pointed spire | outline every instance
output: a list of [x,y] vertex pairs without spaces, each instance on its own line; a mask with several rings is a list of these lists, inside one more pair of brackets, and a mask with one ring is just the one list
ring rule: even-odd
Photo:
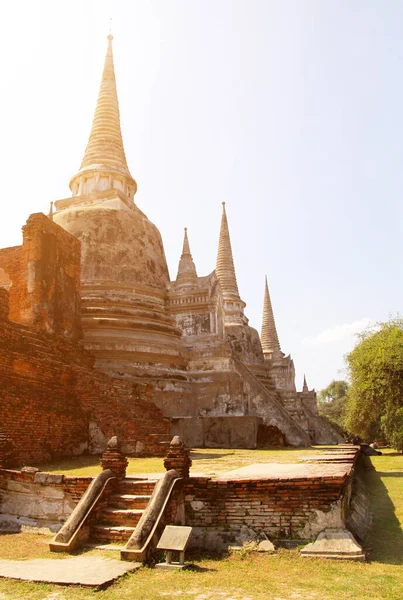
[[263,315],[261,335],[261,342],[264,355],[270,358],[274,355],[280,353],[282,354],[279,342],[270,296],[268,287],[267,276],[265,278],[264,305],[263,308]]
[[187,233],[187,229],[185,226],[184,231],[184,237],[182,254],[179,263],[177,277],[176,282],[177,286],[191,286],[195,284],[197,280],[197,275],[196,268],[191,255],[188,237]]
[[185,227],[184,230],[184,240],[183,244],[182,257],[189,255],[191,256],[190,248],[189,243],[187,231],[187,227]]
[[[113,58],[112,45],[113,36],[108,34],[108,43],[101,83],[91,131],[79,173],[72,178],[70,185],[74,195],[82,193],[82,189],[75,189],[74,184],[79,184],[81,177],[85,172],[85,181],[88,181],[95,172],[97,176],[94,180],[94,189],[86,189],[84,193],[89,193],[97,190],[113,188],[113,177],[117,176],[122,180],[121,184],[115,186],[121,190],[123,180],[129,189],[127,193],[130,197],[135,193],[137,186],[129,171],[124,150],[120,122],[120,117]],[[97,184],[100,178],[110,176],[108,181],[98,188]]]
[[307,383],[305,374],[304,373],[303,387],[302,391],[304,392],[308,392],[309,391]]
[[223,296],[226,299],[231,299],[240,300],[234,265],[231,244],[228,224],[225,207],[225,202],[223,202],[223,211],[222,216],[218,250],[216,265],[216,274],[219,281]]

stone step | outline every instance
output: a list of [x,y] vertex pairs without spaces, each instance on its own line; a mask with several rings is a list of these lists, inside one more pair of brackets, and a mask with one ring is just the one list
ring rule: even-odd
[[120,551],[125,548],[125,543],[101,543],[91,542],[87,542],[83,544],[84,547],[98,550],[113,551]]
[[140,509],[119,509],[108,507],[102,510],[101,517],[102,525],[110,526],[115,527],[113,526],[135,527],[144,511]]
[[115,508],[136,509],[145,509],[152,495],[145,495],[123,494],[115,494],[110,496],[108,505],[110,508],[117,507]]
[[120,494],[127,495],[125,494],[138,495],[148,495],[152,493],[154,489],[157,480],[140,479],[136,479],[125,478],[118,483],[117,490]]
[[135,527],[125,526],[114,526],[100,525],[96,525],[91,527],[90,538],[90,542],[93,543],[97,541],[104,543],[107,542],[126,542],[130,537],[135,529]]

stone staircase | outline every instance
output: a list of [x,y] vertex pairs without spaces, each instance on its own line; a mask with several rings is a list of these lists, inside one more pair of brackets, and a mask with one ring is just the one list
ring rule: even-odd
[[100,549],[109,549],[113,550],[120,549],[124,546],[134,531],[136,526],[149,502],[157,480],[147,479],[141,479],[125,478],[119,482],[117,488],[113,494],[109,496],[107,505],[102,509],[96,522],[91,526],[90,535],[87,546]]

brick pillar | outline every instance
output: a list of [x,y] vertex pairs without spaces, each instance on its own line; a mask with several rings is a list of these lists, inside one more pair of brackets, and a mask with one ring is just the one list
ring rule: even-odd
[[103,470],[110,469],[116,476],[120,478],[124,478],[126,474],[126,468],[128,464],[127,458],[122,454],[121,450],[121,446],[116,435],[109,440],[106,449],[102,456],[101,461],[101,465]]
[[0,287],[0,320],[6,321],[8,320],[9,310],[9,293],[5,288],[1,287]]
[[167,471],[173,469],[177,471],[181,477],[189,477],[189,471],[192,461],[189,456],[189,450],[179,436],[174,436],[170,444],[167,455],[164,460],[164,466]]

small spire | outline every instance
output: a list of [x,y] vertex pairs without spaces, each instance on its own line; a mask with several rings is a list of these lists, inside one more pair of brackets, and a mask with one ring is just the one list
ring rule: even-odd
[[224,298],[231,299],[240,300],[239,292],[236,277],[231,244],[228,224],[225,207],[225,202],[222,202],[223,208],[220,232],[216,266],[216,274],[219,281],[222,292]]
[[261,342],[264,355],[271,358],[273,355],[281,353],[281,351],[273,311],[268,287],[267,276],[265,276],[265,286],[264,297],[263,314],[261,336]]
[[190,249],[188,237],[187,232],[187,227],[185,227],[184,230],[184,240],[183,245],[182,256],[186,255],[190,255]]
[[304,373],[303,387],[302,391],[305,392],[309,392],[308,386],[307,383],[305,374]]
[[191,255],[189,242],[187,233],[187,229],[185,226],[184,231],[184,237],[182,254],[179,263],[177,277],[176,282],[177,286],[190,286],[195,284],[197,280],[197,275],[196,268]]
[[53,207],[54,203],[52,200],[50,203],[50,207],[48,215],[48,218],[52,220],[53,222]]

